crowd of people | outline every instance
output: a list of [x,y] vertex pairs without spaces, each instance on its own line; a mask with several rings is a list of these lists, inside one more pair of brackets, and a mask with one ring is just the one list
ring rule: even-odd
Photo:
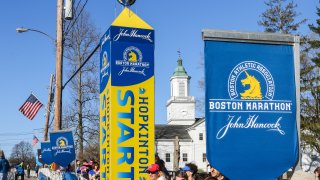
[[171,176],[166,174],[160,167],[158,164],[152,164],[148,167],[146,171],[147,171],[150,180],[229,180],[225,176],[216,169],[211,166],[210,167],[210,171],[207,175],[203,176],[204,175],[200,176],[197,172],[197,167],[195,164],[189,163],[185,165],[187,166],[182,167]]
[[79,177],[79,179],[84,180],[99,180],[100,178],[100,174],[99,163],[94,160],[90,160],[88,163],[85,159],[81,165],[80,161],[77,160],[76,162],[77,168],[78,166],[77,171],[76,171]]
[[[202,173],[198,173],[198,169],[196,165],[192,163],[188,163],[177,171],[173,173],[169,173],[165,166],[164,162],[157,154],[155,157],[155,163],[149,166],[146,171],[148,174],[150,180],[227,180],[229,179],[212,166],[208,164],[209,173],[206,174]],[[62,172],[62,180],[100,180],[100,174],[99,163],[93,160],[88,161],[90,162],[84,161],[81,163],[80,161],[76,161],[74,167],[76,167],[76,174],[74,173],[73,166],[69,164],[66,168],[62,168],[58,169]],[[0,180],[8,180],[8,174],[10,171],[11,167],[2,150],[0,150]],[[19,179],[23,180],[25,175],[25,168],[26,166],[27,177],[30,177],[30,165],[25,166],[23,161],[15,166],[15,179]],[[317,167],[314,171],[315,176],[317,180],[320,180],[320,167]],[[36,166],[35,170],[37,175],[39,166]]]
[[190,163],[185,164],[185,166],[181,168],[177,171],[170,175],[165,166],[165,165],[164,161],[160,159],[158,155],[156,153],[155,158],[155,164],[151,164],[147,169],[146,172],[148,173],[149,177],[150,180],[228,180],[228,178],[226,177],[216,169],[212,166],[208,165],[208,168],[210,168],[210,172],[206,174],[201,173],[203,174],[198,173],[198,168],[196,164]]

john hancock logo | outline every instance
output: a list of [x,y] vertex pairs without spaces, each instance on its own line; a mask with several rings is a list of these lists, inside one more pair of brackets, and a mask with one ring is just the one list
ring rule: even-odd
[[[221,139],[227,135],[233,129],[241,129],[245,130],[254,129],[259,129],[278,133],[285,136],[285,132],[281,128],[281,121],[283,118],[283,114],[288,113],[292,113],[292,100],[274,100],[274,96],[276,89],[273,77],[268,68],[262,64],[255,61],[243,61],[234,67],[229,74],[228,83],[228,89],[229,99],[218,98],[216,99],[209,99],[209,111],[215,113],[226,113],[227,115],[225,120],[226,124],[220,128],[216,135],[216,139]],[[274,118],[275,116],[264,118],[270,114],[278,116]]]
[[71,150],[73,147],[74,146],[69,144],[67,139],[64,137],[61,137],[57,138],[55,145],[57,146],[53,146],[52,149],[52,150],[56,150],[55,155],[62,154],[66,153],[71,154]]
[[131,46],[125,49],[123,53],[123,60],[118,60],[116,61],[116,65],[122,66],[122,70],[118,73],[119,76],[123,75],[125,73],[134,73],[146,76],[145,71],[146,68],[149,68],[149,62],[143,62],[143,54],[137,47]]
[[109,60],[108,57],[107,51],[105,51],[103,52],[102,63],[101,72],[100,72],[102,76],[101,79],[102,82],[103,78],[109,76],[109,72],[108,69],[110,66]]

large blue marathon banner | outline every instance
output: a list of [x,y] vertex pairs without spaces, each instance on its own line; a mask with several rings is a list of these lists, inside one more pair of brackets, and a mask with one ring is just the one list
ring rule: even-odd
[[44,141],[46,142],[41,142],[41,158],[42,162],[44,162],[46,164],[51,165],[49,164],[53,163],[53,158],[52,154],[51,145],[50,141]]
[[55,163],[63,167],[65,167],[69,164],[74,160],[75,160],[75,152],[73,136],[72,131],[55,131],[50,133],[50,139],[52,151],[53,159]]
[[[287,42],[268,43],[268,39],[264,39],[259,42],[250,41],[247,39],[242,39],[240,35],[238,40],[227,40],[219,38],[209,38],[204,37],[205,43],[205,54],[206,114],[207,146],[207,157],[210,164],[232,180],[244,179],[261,180],[274,180],[290,168],[294,166],[298,159],[298,139],[296,115],[297,108],[296,99],[296,83],[294,55],[294,45]],[[230,33],[227,37],[233,37],[234,35]],[[264,38],[264,33],[259,34]],[[242,36],[246,38],[249,36]]]

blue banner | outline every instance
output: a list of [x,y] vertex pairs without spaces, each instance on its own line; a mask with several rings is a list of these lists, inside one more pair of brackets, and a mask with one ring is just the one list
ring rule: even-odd
[[211,165],[213,166],[232,180],[243,179],[275,180],[279,176],[294,165],[298,159],[298,143],[296,117],[296,91],[293,50],[293,46],[289,45],[281,45],[246,43],[237,42],[205,41],[205,61],[206,107],[207,151],[207,157]]
[[42,162],[43,164],[42,160],[41,149],[37,149],[36,162],[37,165],[42,166],[43,165]]
[[50,133],[50,140],[52,151],[53,159],[55,163],[63,167],[65,167],[69,164],[74,160],[75,160],[75,152],[73,136],[72,131],[56,131]]
[[51,143],[48,141],[44,141],[46,142],[41,142],[41,158],[42,162],[48,165],[52,164],[53,163],[53,159],[51,147]]

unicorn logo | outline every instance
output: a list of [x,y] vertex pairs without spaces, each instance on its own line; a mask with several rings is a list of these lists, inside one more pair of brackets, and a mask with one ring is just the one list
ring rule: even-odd
[[251,99],[260,100],[262,99],[261,90],[260,82],[253,76],[249,75],[246,71],[244,71],[247,77],[246,78],[241,80],[241,82],[243,86],[249,85],[250,87],[250,88],[246,90],[242,93],[240,93],[241,97],[241,99]]
[[66,146],[66,144],[64,140],[62,139],[60,140],[59,141],[59,146],[62,147]]
[[131,46],[129,47],[128,47],[124,50],[123,55],[123,60],[126,61],[133,63],[140,62],[142,62],[142,54],[140,50],[137,47]]
[[128,61],[133,62],[137,62],[137,55],[132,51],[129,52],[131,53],[128,53],[129,58]]
[[103,57],[103,66],[105,67],[107,64],[108,59],[107,54],[108,53],[104,52]]

